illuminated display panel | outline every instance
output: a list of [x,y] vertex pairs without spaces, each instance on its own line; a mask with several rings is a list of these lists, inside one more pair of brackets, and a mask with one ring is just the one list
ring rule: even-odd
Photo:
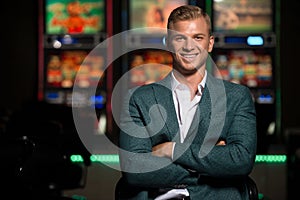
[[170,52],[162,50],[145,50],[143,51],[135,52],[131,54],[130,67],[130,80],[131,86],[138,86],[151,83],[162,79],[171,71],[172,67],[172,57],[170,53]]
[[165,30],[167,23],[167,19],[171,11],[175,8],[182,5],[188,4],[188,0],[149,0],[146,1],[142,0],[129,0],[129,29],[142,28],[147,27],[164,28]]
[[[54,88],[72,88],[74,85],[75,77],[77,81],[77,86],[83,88],[87,88],[91,86],[97,86],[102,82],[98,82],[99,77],[104,77],[105,74],[104,71],[105,64],[104,55],[93,55],[89,54],[89,51],[83,50],[66,50],[64,51],[54,52],[47,54],[46,69],[46,86]],[[79,71],[81,73],[76,73]]]
[[105,31],[105,1],[103,0],[45,0],[45,33],[48,34],[95,34]]
[[273,9],[272,0],[213,0],[213,21],[212,23],[214,32],[237,33],[256,33],[269,32],[273,31]]
[[272,87],[273,70],[272,72],[273,66],[271,54],[264,51],[254,50],[244,49],[246,50],[229,50],[217,52],[215,53],[214,58],[217,68],[214,72],[215,76],[236,83],[245,85],[251,88],[264,87]]

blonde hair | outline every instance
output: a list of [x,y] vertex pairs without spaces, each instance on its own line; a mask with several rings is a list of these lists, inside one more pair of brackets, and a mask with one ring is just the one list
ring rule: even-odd
[[179,21],[193,20],[196,19],[203,17],[205,20],[208,26],[209,30],[208,29],[210,36],[211,34],[211,20],[209,16],[204,10],[197,6],[191,5],[185,5],[178,7],[171,12],[169,16],[167,24],[167,28],[170,29],[171,24],[173,24]]

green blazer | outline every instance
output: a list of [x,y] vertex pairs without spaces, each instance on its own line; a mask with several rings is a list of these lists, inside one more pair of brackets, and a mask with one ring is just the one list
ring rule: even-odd
[[[123,199],[151,199],[151,194],[159,188],[186,188],[189,192],[191,199],[248,199],[246,186],[243,182],[253,169],[255,159],[257,138],[256,125],[256,116],[254,104],[250,91],[247,87],[218,79],[208,74],[207,81],[201,99],[191,126],[184,142],[179,143],[179,127],[173,100],[169,75],[160,82],[139,87],[132,90],[125,99],[120,120],[120,136],[119,140],[123,187],[129,195]],[[176,141],[172,159],[151,156],[152,147],[167,141]],[[226,146],[218,146],[214,145],[220,140],[226,140]]]

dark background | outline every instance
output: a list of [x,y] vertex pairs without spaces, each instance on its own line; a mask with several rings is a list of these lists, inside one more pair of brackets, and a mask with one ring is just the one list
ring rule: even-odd
[[[6,1],[2,3],[0,15],[1,19],[1,30],[0,43],[1,47],[0,60],[0,109],[6,109],[15,110],[21,108],[23,104],[29,102],[37,100],[38,76],[38,1],[34,0],[26,1]],[[280,133],[282,134],[287,128],[294,127],[300,127],[300,97],[299,93],[300,67],[300,54],[299,56],[300,38],[299,21],[298,17],[300,1],[281,1],[280,14],[280,54],[276,55],[280,57],[280,65],[276,71],[280,87],[278,89],[278,95],[280,103],[280,107],[278,115],[279,122],[281,125]],[[114,6],[119,7],[115,2]]]

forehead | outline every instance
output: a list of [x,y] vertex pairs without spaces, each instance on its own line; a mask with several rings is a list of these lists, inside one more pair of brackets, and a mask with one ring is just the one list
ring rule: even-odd
[[174,22],[176,23],[171,23],[169,27],[170,29],[176,31],[174,33],[178,32],[183,33],[203,33],[208,34],[209,30],[209,29],[208,25],[203,17],[198,18],[189,20],[182,20]]

